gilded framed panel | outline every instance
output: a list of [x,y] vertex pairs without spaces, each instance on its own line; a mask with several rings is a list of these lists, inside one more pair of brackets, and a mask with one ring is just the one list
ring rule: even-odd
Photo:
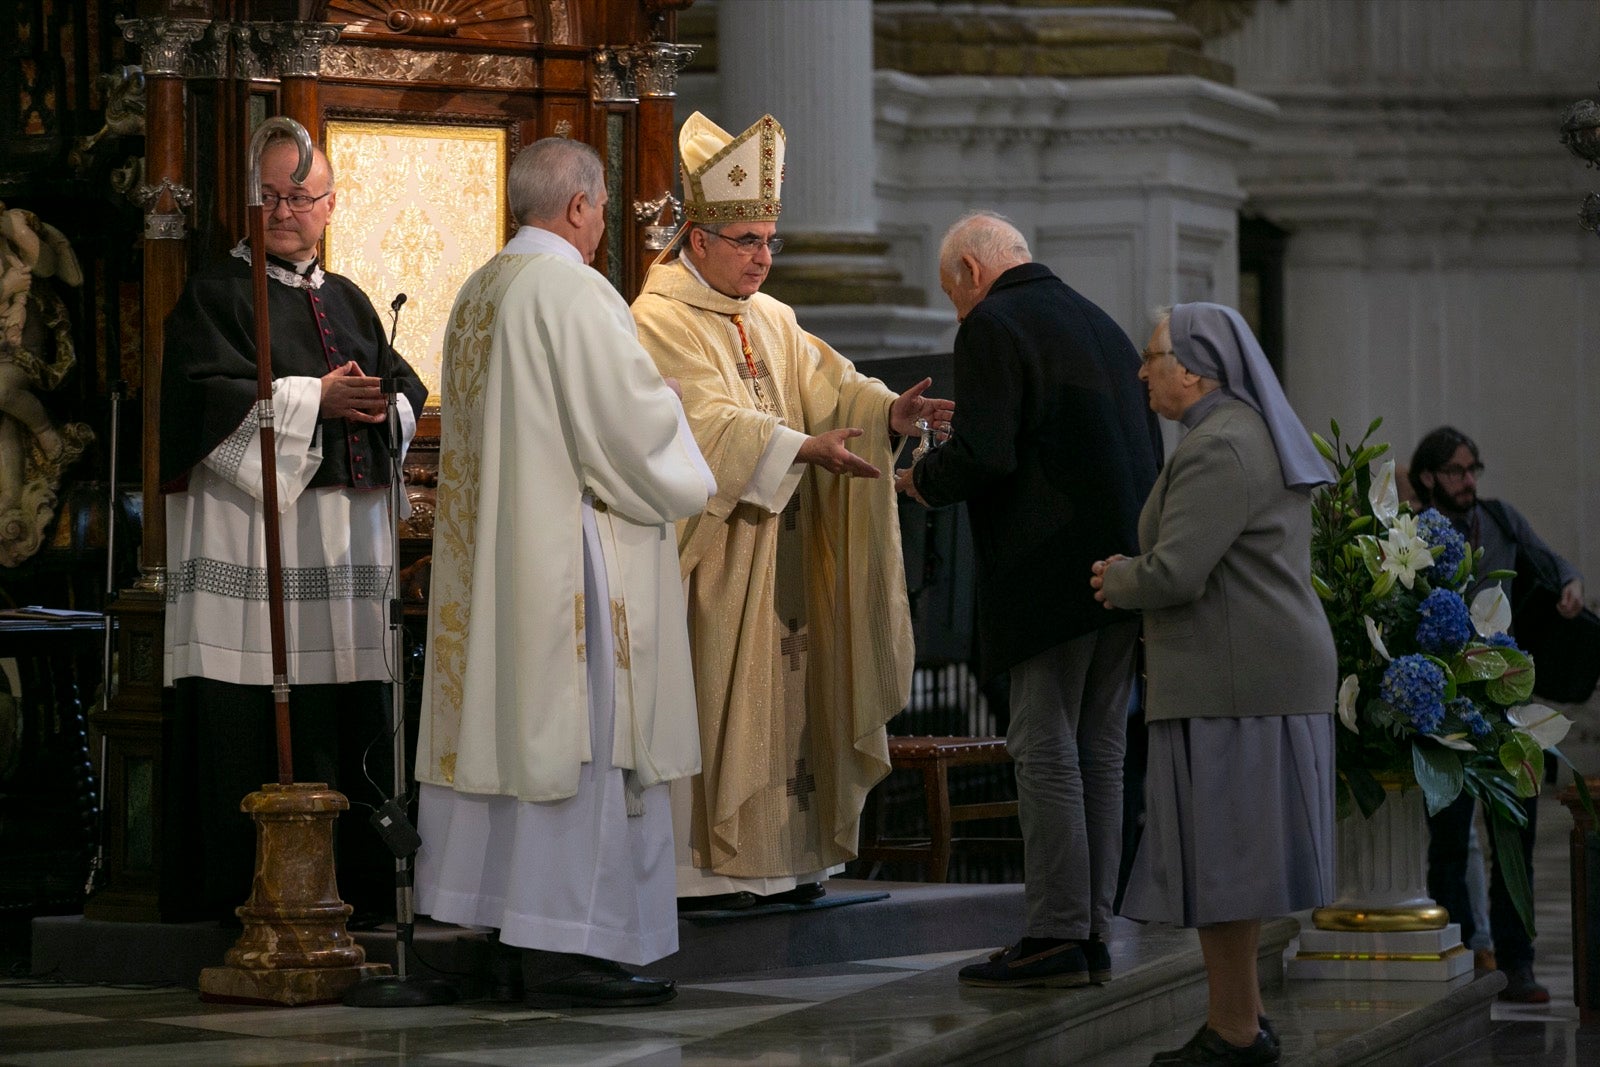
[[428,409],[437,411],[443,338],[454,297],[469,275],[501,249],[506,239],[508,212],[505,189],[509,133],[505,127],[330,119],[325,125],[325,150],[336,174],[337,202],[325,238],[324,255],[328,268],[354,280],[383,314],[396,293],[407,294],[394,346],[412,363],[429,389]]

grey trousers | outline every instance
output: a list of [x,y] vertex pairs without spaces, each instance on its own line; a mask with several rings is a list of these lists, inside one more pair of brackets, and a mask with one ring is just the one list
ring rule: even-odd
[[1028,912],[1026,937],[1080,939],[1109,931],[1121,852],[1122,782],[1128,704],[1139,624],[1129,620],[1074,638],[1011,668],[1011,721],[1006,745],[1016,765],[1020,819],[1024,843],[1025,897]]

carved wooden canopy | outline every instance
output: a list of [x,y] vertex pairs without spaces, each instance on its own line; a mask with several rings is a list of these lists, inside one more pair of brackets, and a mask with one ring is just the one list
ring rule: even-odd
[[325,17],[328,22],[345,23],[347,34],[469,39],[521,43],[572,44],[578,37],[570,0],[329,0]]

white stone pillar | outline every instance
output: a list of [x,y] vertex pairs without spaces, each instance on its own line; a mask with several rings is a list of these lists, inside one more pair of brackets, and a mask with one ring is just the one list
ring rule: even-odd
[[872,184],[874,165],[872,118],[872,13],[870,0],[786,0],[774,2],[743,1],[718,4],[719,124],[735,134],[768,112],[778,119],[787,134],[787,176],[782,193],[784,230],[837,234],[872,234],[876,232]]
[[875,177],[871,0],[724,0],[717,5],[718,105],[713,120],[735,134],[769,112],[784,126],[787,144],[779,230],[787,244],[766,284],[767,292],[795,306],[801,323],[855,360],[945,350],[953,316],[944,300],[925,308],[922,291],[906,284],[887,256],[888,242],[877,233]]

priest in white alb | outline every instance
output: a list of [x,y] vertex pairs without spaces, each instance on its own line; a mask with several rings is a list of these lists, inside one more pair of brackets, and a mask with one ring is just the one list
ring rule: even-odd
[[589,265],[602,238],[606,194],[600,157],[583,142],[548,137],[520,151],[509,170],[509,200],[521,228],[504,249],[469,278],[451,311],[442,367],[441,439],[425,676],[416,770],[420,785],[418,909],[440,920],[497,929],[499,945],[520,949],[523,997],[536,1007],[628,1007],[661,1003],[675,995],[672,982],[635,976],[621,966],[647,964],[677,950],[670,809],[665,783],[699,769],[692,678],[672,522],[700,512],[715,487],[687,429],[678,399],[640,346],[625,301]]
[[679,134],[687,224],[678,258],[652,268],[633,308],[641,339],[663,374],[680,381],[690,425],[719,487],[704,511],[678,526],[679,565],[686,581],[704,768],[701,775],[673,789],[678,840],[680,908],[746,908],[767,902],[804,903],[823,894],[822,882],[856,854],[861,811],[868,791],[889,772],[885,725],[906,703],[913,666],[913,640],[906,598],[896,504],[886,470],[920,417],[947,427],[953,404],[924,397],[925,380],[899,396],[800,327],[791,308],[759,291],[782,243],[776,232],[785,143],[782,127],[768,115],[734,138],[697,112]]

